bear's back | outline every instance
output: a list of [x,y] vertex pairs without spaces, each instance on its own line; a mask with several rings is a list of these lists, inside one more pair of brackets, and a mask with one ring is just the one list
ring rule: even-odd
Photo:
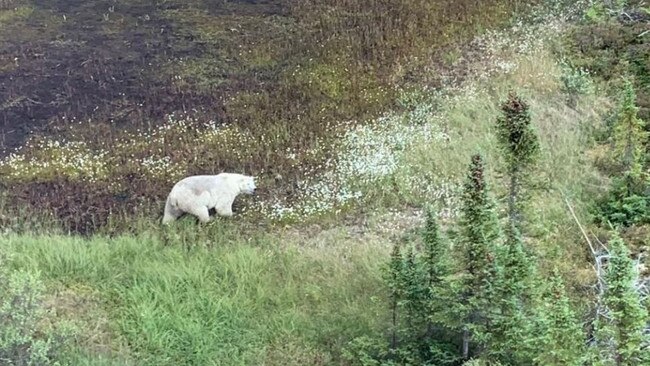
[[236,182],[236,178],[242,175],[233,173],[232,173],[222,173],[215,175],[199,175],[189,176],[177,182],[174,187],[174,190],[190,190],[195,194],[199,195],[206,191],[210,191],[216,189],[224,189],[228,190],[234,188],[229,186],[229,182]]
[[196,194],[199,194],[205,191],[212,189],[216,186],[218,181],[217,176],[213,175],[197,175],[193,176],[189,176],[177,182],[174,187],[175,190],[182,189],[188,189],[192,191]]

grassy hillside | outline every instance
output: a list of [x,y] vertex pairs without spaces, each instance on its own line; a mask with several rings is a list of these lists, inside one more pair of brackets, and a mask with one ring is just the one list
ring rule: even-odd
[[[594,298],[593,256],[580,229],[567,208],[568,201],[593,242],[608,241],[607,227],[594,225],[594,203],[607,193],[612,176],[605,137],[618,105],[615,76],[603,77],[596,45],[584,38],[593,28],[639,26],[589,17],[599,7],[542,6],[532,9],[515,2],[373,2],[373,6],[353,1],[281,2],[235,2],[222,5],[206,2],[119,3],[102,17],[89,17],[90,30],[82,32],[67,14],[83,14],[97,4],[54,3],[48,7],[19,0],[0,2],[0,26],[15,33],[29,25],[40,30],[22,34],[26,42],[49,43],[50,24],[68,39],[106,37],[109,43],[76,45],[84,56],[105,49],[125,58],[99,61],[96,72],[123,70],[124,79],[104,79],[108,87],[70,89],[70,95],[89,94],[74,106],[75,123],[52,123],[52,129],[30,139],[0,162],[0,255],[0,283],[11,283],[0,303],[31,321],[11,324],[27,343],[47,339],[49,343],[9,349],[19,355],[42,353],[71,365],[357,365],[343,356],[351,341],[366,336],[388,341],[391,324],[385,268],[393,244],[419,243],[425,204],[433,205],[444,228],[453,229],[459,215],[461,189],[471,155],[480,152],[486,159],[488,181],[496,194],[499,217],[504,217],[506,193],[505,167],[494,126],[501,104],[512,90],[526,98],[540,143],[540,158],[534,170],[524,240],[543,278],[556,269],[567,285],[572,305],[584,320],[589,318]],[[165,230],[159,224],[162,202],[173,180],[190,173],[241,170],[259,175],[260,198],[241,197],[235,205],[236,217],[198,226],[190,217]],[[640,224],[623,232],[637,259],[647,246],[647,225]],[[44,68],[53,56],[0,65],[3,77],[25,74],[26,67]],[[12,96],[34,89],[28,77],[13,85]],[[13,106],[1,111],[17,119],[31,110]],[[100,92],[120,90],[110,82],[128,86],[129,93],[107,97]],[[97,75],[78,69],[78,79],[93,83]],[[6,37],[2,46],[18,53],[18,43]],[[93,113],[90,100],[111,100]],[[639,76],[640,101],[648,94]],[[89,237],[71,236],[69,232],[95,233]],[[133,44],[121,43],[126,33]],[[646,75],[637,62],[636,73]]]

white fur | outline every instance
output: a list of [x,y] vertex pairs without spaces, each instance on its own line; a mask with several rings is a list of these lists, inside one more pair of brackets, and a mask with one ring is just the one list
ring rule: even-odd
[[185,213],[191,214],[197,217],[202,223],[210,222],[209,210],[214,207],[218,215],[229,217],[233,215],[232,204],[239,194],[253,194],[256,188],[254,177],[232,173],[223,173],[216,175],[199,175],[186,177],[175,184],[168,196],[165,207],[162,223],[167,224],[174,221]]

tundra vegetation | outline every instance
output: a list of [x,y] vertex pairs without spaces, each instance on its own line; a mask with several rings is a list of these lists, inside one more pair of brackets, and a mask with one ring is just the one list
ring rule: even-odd
[[[643,1],[402,0],[162,1],[118,0],[63,1],[0,0],[0,349],[0,364],[30,365],[650,365],[649,271],[650,215],[650,11]],[[237,198],[234,217],[199,226],[190,216],[167,228],[160,225],[164,202],[171,185],[182,176],[230,171],[257,176],[258,196]]]

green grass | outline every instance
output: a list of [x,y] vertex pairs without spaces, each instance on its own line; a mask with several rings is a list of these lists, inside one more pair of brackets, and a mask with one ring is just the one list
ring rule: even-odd
[[[384,255],[377,255],[382,246],[373,242],[359,243],[352,247],[327,243],[328,247],[316,247],[317,242],[300,246],[300,241],[261,234],[248,238],[235,239],[226,235],[217,235],[220,231],[215,223],[196,241],[212,247],[183,247],[182,238],[167,245],[154,234],[85,240],[59,236],[10,235],[0,238],[0,250],[13,253],[12,267],[41,272],[51,288],[64,288],[83,298],[85,294],[95,294],[113,329],[104,348],[114,349],[122,342],[122,354],[104,353],[108,360],[144,365],[180,365],[322,364],[335,361],[342,346],[353,337],[372,332],[382,323],[381,304],[372,299],[382,294],[379,270]],[[86,321],[79,340],[82,346],[85,338],[93,336],[96,320],[86,314],[83,305],[67,316]],[[80,350],[74,350],[75,363],[95,365],[96,354],[84,358]]]

